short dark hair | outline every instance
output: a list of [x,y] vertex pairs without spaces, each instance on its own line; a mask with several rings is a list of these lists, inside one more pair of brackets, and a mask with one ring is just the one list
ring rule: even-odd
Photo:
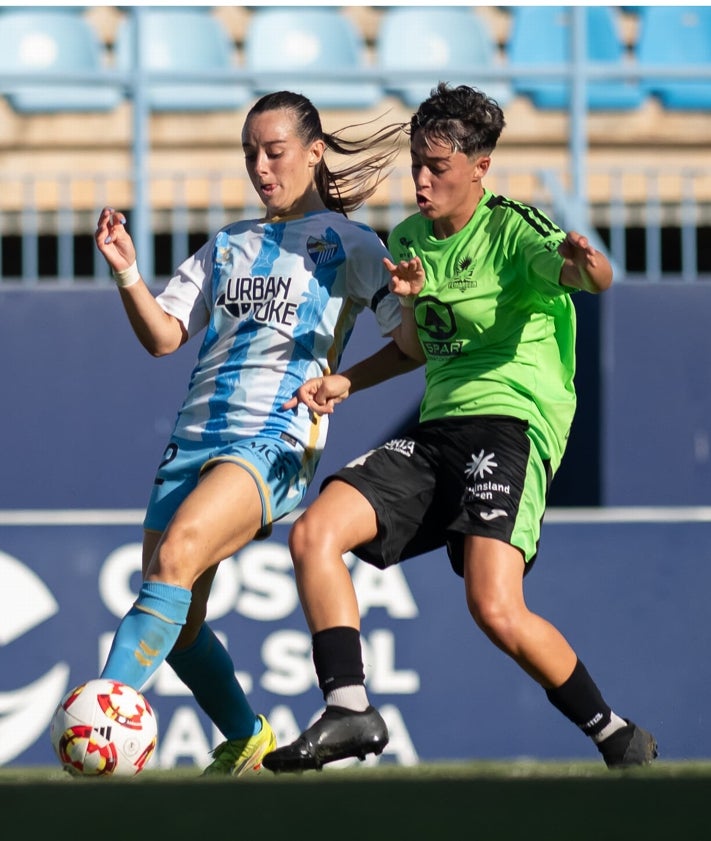
[[478,89],[466,85],[452,86],[441,81],[427,99],[422,102],[410,121],[410,139],[419,131],[423,131],[427,138],[450,146],[455,151],[460,151],[468,156],[493,152],[505,124],[504,114],[497,102]]

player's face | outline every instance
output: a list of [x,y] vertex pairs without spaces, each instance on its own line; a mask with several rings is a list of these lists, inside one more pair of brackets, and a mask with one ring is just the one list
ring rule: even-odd
[[247,171],[252,184],[266,208],[267,218],[274,218],[303,213],[323,206],[315,186],[313,169],[323,156],[324,144],[320,140],[305,148],[296,133],[295,119],[291,112],[284,110],[273,110],[253,115],[244,126],[242,140]]
[[420,214],[433,221],[436,236],[450,236],[463,228],[470,219],[483,192],[481,180],[490,165],[490,158],[484,155],[469,157],[461,152],[453,152],[448,145],[426,140],[423,132],[417,131],[411,140],[411,170],[416,192],[416,201]]

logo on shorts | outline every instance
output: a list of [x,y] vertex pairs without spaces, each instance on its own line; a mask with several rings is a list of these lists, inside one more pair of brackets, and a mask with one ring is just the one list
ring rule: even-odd
[[507,517],[508,515],[506,511],[502,509],[497,508],[490,511],[484,511],[480,512],[480,518],[486,521],[490,521],[496,519],[500,517]]
[[478,455],[474,454],[471,455],[472,461],[467,464],[466,476],[475,479],[484,477],[485,473],[493,474],[493,468],[498,467],[494,453],[485,454],[483,448]]
[[[474,480],[467,485],[465,492],[467,500],[493,501],[495,493],[510,496],[510,485],[485,478],[488,474],[493,476],[494,468],[498,468],[495,453],[487,453],[482,449],[479,454],[471,453],[471,461],[466,464],[465,474],[468,480]],[[481,512],[480,515],[484,520],[489,521],[502,516],[508,516],[507,512],[500,508],[494,508],[489,511]]]
[[413,454],[414,448],[414,441],[411,439],[393,439],[384,444],[384,449],[396,452],[409,457]]

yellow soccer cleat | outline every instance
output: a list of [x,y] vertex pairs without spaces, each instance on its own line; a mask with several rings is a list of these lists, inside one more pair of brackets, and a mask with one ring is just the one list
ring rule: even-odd
[[261,730],[256,734],[248,738],[227,740],[218,745],[211,753],[213,761],[203,772],[201,776],[241,776],[251,771],[257,772],[261,770],[263,757],[268,753],[276,748],[276,738],[272,729],[265,717],[261,713],[258,717],[262,725]]

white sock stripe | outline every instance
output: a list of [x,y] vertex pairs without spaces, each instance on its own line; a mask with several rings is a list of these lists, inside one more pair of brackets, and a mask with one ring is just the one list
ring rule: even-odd
[[352,685],[337,688],[327,693],[326,698],[326,704],[332,706],[339,706],[350,710],[362,712],[368,708],[369,703],[366,691],[364,685]]

